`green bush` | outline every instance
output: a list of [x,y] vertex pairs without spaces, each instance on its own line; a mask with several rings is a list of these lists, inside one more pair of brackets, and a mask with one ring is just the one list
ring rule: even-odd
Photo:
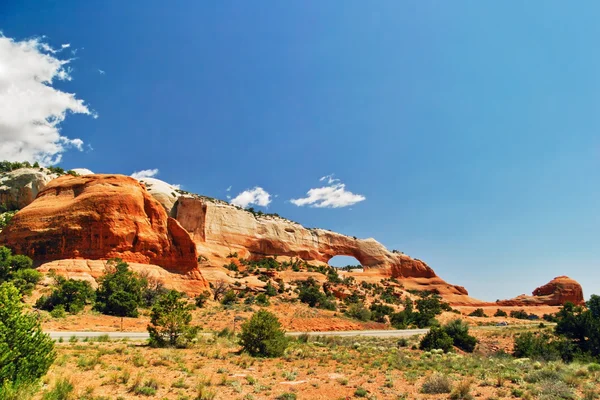
[[507,313],[501,309],[497,309],[497,310],[494,315],[494,317],[507,317]]
[[346,314],[351,318],[357,319],[357,320],[365,322],[371,320],[371,311],[365,308],[363,303],[355,303],[357,304],[352,304],[347,308]]
[[372,320],[378,322],[386,322],[386,316],[390,316],[394,311],[394,308],[390,306],[384,305],[380,303],[374,303],[370,306],[371,318]]
[[30,294],[35,286],[41,278],[41,274],[39,272],[32,268],[33,262],[29,257],[22,255],[13,255],[10,249],[4,246],[0,246],[0,283],[9,281],[24,295]]
[[17,385],[35,382],[46,373],[54,360],[55,356],[53,340],[42,331],[39,321],[35,316],[23,312],[24,305],[20,302],[21,296],[17,288],[10,283],[2,283],[0,289],[0,385]]
[[259,293],[254,299],[255,303],[261,306],[268,306],[270,305],[270,301],[268,296],[263,293]]
[[196,336],[198,328],[190,325],[192,319],[191,310],[194,306],[189,304],[183,299],[183,294],[174,290],[170,290],[159,297],[152,308],[151,315],[151,323],[147,328],[150,335],[150,345],[153,347],[163,347],[167,346],[180,347],[187,347]]
[[453,345],[466,352],[473,352],[477,343],[477,339],[469,334],[468,331],[469,330],[468,325],[459,319],[455,319],[443,326],[443,329],[448,336],[452,338],[453,342]]
[[138,308],[142,303],[142,289],[146,283],[139,276],[130,270],[128,264],[119,259],[110,260],[107,268],[108,272],[104,276],[99,279],[99,286],[96,293],[96,298],[95,309],[104,314],[123,317],[138,317]]
[[300,287],[298,289],[299,300],[302,302],[307,304],[311,307],[324,308],[322,309],[335,310],[336,308],[335,303],[323,292],[320,289],[317,282],[314,279],[310,278],[305,281],[301,283]]
[[552,361],[561,359],[565,361],[572,361],[576,349],[575,345],[564,339],[559,337],[550,335],[542,332],[537,333],[529,332],[525,332],[515,337],[513,356],[521,358],[525,357],[537,360]]
[[518,319],[527,319],[529,318],[529,314],[523,310],[514,310],[510,312],[510,317]]
[[453,346],[453,339],[447,334],[443,328],[439,327],[432,327],[428,333],[422,338],[419,345],[420,349],[425,350],[442,349],[445,353],[451,350]]
[[273,357],[279,357],[283,354],[288,344],[288,341],[282,328],[280,323],[275,315],[265,310],[261,310],[253,314],[251,318],[242,324],[242,331],[240,335],[240,343],[243,349],[254,356]]
[[50,296],[41,296],[36,303],[36,308],[52,311],[58,306],[62,306],[64,311],[75,314],[81,311],[86,304],[92,303],[95,297],[95,292],[90,283],[86,281],[70,279],[66,279],[63,277],[55,276],[56,287],[53,290]]
[[74,389],[73,384],[66,378],[62,378],[55,383],[54,388],[44,393],[43,400],[69,400]]
[[236,292],[230,289],[225,292],[225,293],[222,299],[221,300],[221,304],[225,305],[229,305],[233,304],[237,302],[237,297]]
[[468,316],[479,317],[487,317],[483,309],[482,308],[478,308],[469,314],[468,315]]

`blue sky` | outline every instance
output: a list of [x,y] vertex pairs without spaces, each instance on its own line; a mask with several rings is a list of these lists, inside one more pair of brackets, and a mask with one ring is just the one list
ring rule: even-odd
[[[542,2],[402,1],[270,1],[222,2],[165,1],[128,2],[110,0],[1,2],[0,31],[16,41],[45,35],[44,41],[55,48],[71,44],[55,57],[70,58],[71,81],[55,81],[55,88],[76,94],[97,116],[70,114],[60,125],[61,136],[83,140],[82,152],[74,149],[62,153],[63,168],[85,167],[97,172],[125,173],[158,168],[159,178],[190,191],[222,198],[259,186],[272,195],[268,209],[310,227],[317,226],[361,237],[374,237],[382,243],[428,262],[446,281],[465,286],[474,297],[491,300],[527,293],[558,275],[569,275],[582,283],[586,297],[600,291],[600,112],[600,57],[597,50],[599,4],[595,2]],[[366,198],[348,207],[322,208],[295,205],[288,200],[304,197],[309,189],[325,186],[318,179],[332,173],[345,190]]]

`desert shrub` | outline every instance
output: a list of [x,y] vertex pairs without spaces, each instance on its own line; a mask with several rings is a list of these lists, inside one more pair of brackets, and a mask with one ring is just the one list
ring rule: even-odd
[[473,336],[469,335],[468,330],[469,330],[468,325],[459,319],[456,319],[443,326],[443,329],[448,336],[452,338],[453,342],[453,345],[466,352],[473,352],[477,343],[477,339]]
[[273,357],[278,357],[282,355],[288,345],[288,341],[279,321],[275,315],[265,310],[260,310],[253,314],[251,318],[242,324],[242,331],[240,335],[240,343],[243,349],[254,356]]
[[10,249],[4,246],[0,246],[0,283],[10,281],[23,294],[30,294],[35,286],[41,278],[41,274],[32,268],[33,262],[29,257],[21,255],[13,255]]
[[195,303],[197,307],[201,308],[205,306],[207,301],[212,297],[211,293],[207,291],[203,291],[202,293],[195,297]]
[[425,350],[442,349],[445,353],[451,350],[453,346],[453,339],[446,332],[443,328],[439,327],[432,327],[428,333],[422,338],[419,345],[420,349]]
[[498,308],[494,315],[494,317],[507,317],[507,313],[503,310]]
[[232,263],[226,264],[223,267],[231,271],[238,272],[239,270],[238,266],[234,262],[230,262]]
[[478,308],[469,314],[468,315],[468,316],[479,317],[486,317],[486,315],[483,309],[482,308]]
[[265,291],[266,295],[272,297],[277,295],[277,289],[272,285],[270,281],[269,281],[265,287]]
[[70,400],[74,387],[72,383],[66,378],[61,379],[57,380],[53,388],[49,391],[45,392],[42,399],[45,400]]
[[541,360],[552,361],[562,359],[565,361],[572,361],[575,351],[575,346],[567,340],[544,333],[525,332],[515,337],[513,353],[515,357],[524,357]]
[[175,346],[178,347],[187,347],[191,341],[197,334],[197,328],[190,325],[192,318],[190,310],[194,307],[183,300],[183,294],[174,290],[170,290],[158,298],[151,311],[151,324],[147,329],[150,335],[150,346],[155,347]]
[[0,230],[4,229],[9,224],[16,213],[16,211],[9,211],[3,212],[0,208]]
[[39,321],[34,315],[24,313],[24,306],[21,302],[21,296],[17,288],[10,283],[2,283],[0,289],[0,386],[5,384],[18,385],[35,382],[47,372],[55,357],[53,340],[42,331]]
[[450,393],[450,400],[472,400],[474,397],[470,394],[472,382],[469,380],[464,380],[459,383]]
[[254,299],[255,303],[261,306],[266,306],[270,305],[270,301],[268,296],[263,293],[259,293]]
[[596,359],[600,359],[600,296],[592,295],[586,305],[586,309],[580,306],[576,306],[571,303],[566,303],[556,315],[558,321],[555,330],[556,334],[561,335],[570,341],[570,342],[576,349],[578,353],[592,357]]
[[371,318],[372,320],[378,322],[386,322],[386,316],[390,316],[394,311],[393,307],[379,303],[374,303],[370,306]]
[[305,281],[301,283],[298,289],[298,297],[300,301],[307,304],[311,307],[324,308],[322,309],[335,310],[336,308],[335,303],[323,292],[320,289],[317,282],[314,279],[310,278]]
[[138,317],[138,308],[142,303],[142,290],[144,286],[144,281],[139,276],[129,269],[128,264],[119,259],[115,259],[110,261],[107,267],[107,273],[99,279],[99,286],[96,293],[96,298],[95,309],[104,314],[125,317]]
[[441,394],[450,393],[452,390],[452,384],[450,379],[446,375],[438,373],[432,373],[424,382],[421,388],[421,392],[427,394]]
[[221,304],[225,305],[229,305],[233,304],[237,302],[237,296],[234,290],[228,289],[230,290],[226,291],[222,299],[221,300]]
[[371,311],[364,307],[364,303],[358,303],[356,304],[351,304],[348,308],[345,313],[350,317],[362,321],[367,321],[371,319]]
[[10,280],[21,293],[25,295],[30,295],[38,282],[42,279],[42,274],[36,270],[31,268],[27,268],[25,269],[21,269],[13,272]]
[[62,306],[65,311],[75,314],[81,311],[85,305],[93,302],[95,295],[94,290],[89,282],[80,280],[68,279],[58,276],[54,277],[56,283],[55,287],[49,296],[41,296],[36,303],[36,308],[52,311],[58,306]]
[[416,301],[417,312],[414,312],[412,317],[414,324],[421,328],[437,325],[437,321],[434,316],[441,314],[442,310],[442,304],[441,299],[438,295],[427,292],[425,293],[421,293],[421,298]]
[[523,310],[514,310],[510,312],[510,317],[518,319],[527,319],[529,318],[529,314]]
[[51,317],[54,318],[65,318],[66,316],[66,311],[64,307],[64,305],[60,304],[53,308],[50,312]]

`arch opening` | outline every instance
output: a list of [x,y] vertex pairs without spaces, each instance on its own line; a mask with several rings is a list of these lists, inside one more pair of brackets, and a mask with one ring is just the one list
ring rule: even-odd
[[362,270],[363,267],[360,261],[356,258],[352,256],[345,256],[340,255],[332,257],[328,262],[328,266],[329,265],[338,269],[345,269]]

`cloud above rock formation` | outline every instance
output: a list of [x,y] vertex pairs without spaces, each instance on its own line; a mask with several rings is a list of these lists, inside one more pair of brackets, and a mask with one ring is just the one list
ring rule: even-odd
[[231,204],[245,208],[251,205],[256,205],[266,207],[271,203],[271,195],[262,188],[257,186],[252,189],[246,190],[238,194],[235,198],[231,199]]
[[70,46],[64,45],[59,49],[54,49],[37,38],[19,41],[6,37],[0,33],[0,158],[12,161],[37,161],[44,165],[59,163],[63,153],[72,147],[82,151],[83,141],[78,138],[71,138],[61,135],[60,126],[69,112],[96,116],[81,99],[76,98],[75,93],[67,93],[52,87],[56,81],[71,81],[71,70],[68,66],[71,60],[58,58],[59,53]]
[[145,178],[152,178],[159,174],[159,169],[154,168],[156,169],[149,169],[137,171],[131,174],[131,178],[132,177],[139,180]]
[[355,194],[347,190],[344,184],[338,179],[334,178],[333,174],[324,176],[319,179],[320,182],[326,182],[327,186],[316,188],[312,188],[307,192],[307,196],[303,198],[293,199],[289,201],[296,206],[308,206],[318,208],[338,208],[350,206],[365,200],[365,196],[359,194]]

